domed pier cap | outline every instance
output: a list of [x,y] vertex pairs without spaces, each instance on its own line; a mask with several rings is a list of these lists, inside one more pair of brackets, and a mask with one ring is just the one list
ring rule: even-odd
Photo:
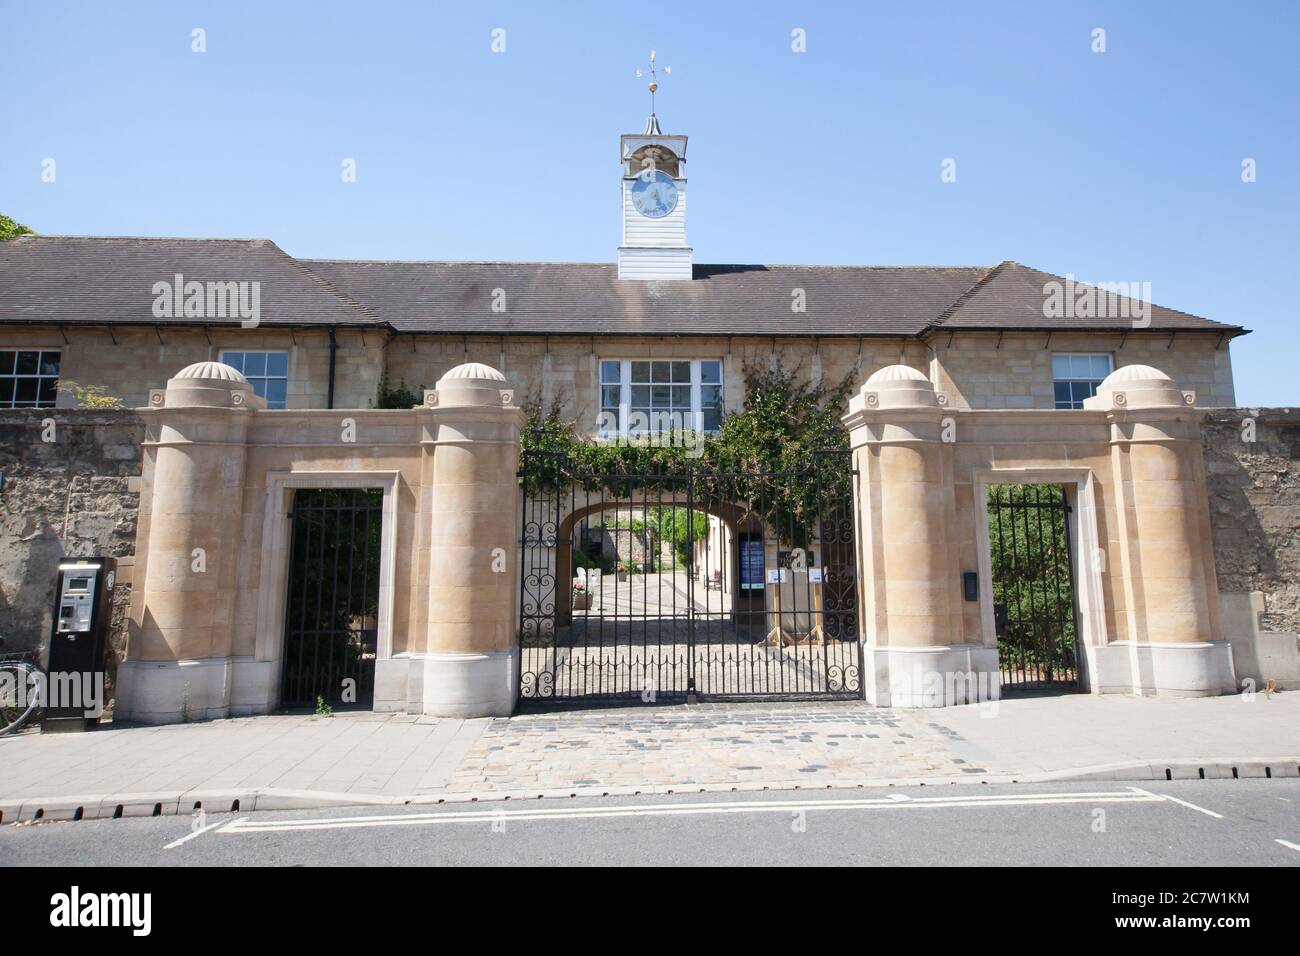
[[936,393],[932,384],[922,372],[909,366],[896,364],[879,369],[869,377],[860,390],[860,394],[854,397],[853,407],[867,409],[915,407],[938,407],[946,403]]
[[481,363],[471,362],[454,367],[440,378],[435,389],[426,389],[424,397],[425,406],[450,407],[478,406],[501,407],[512,407],[514,399],[513,389],[508,388],[505,376],[494,368]]
[[190,365],[179,371],[168,382],[165,390],[151,390],[150,406],[157,407],[265,408],[265,400],[255,395],[251,386],[243,375],[231,366],[219,362],[205,361]]
[[1084,409],[1100,410],[1191,406],[1195,404],[1195,392],[1181,390],[1170,376],[1156,368],[1145,365],[1128,365],[1115,370],[1099,385],[1096,395],[1084,400]]

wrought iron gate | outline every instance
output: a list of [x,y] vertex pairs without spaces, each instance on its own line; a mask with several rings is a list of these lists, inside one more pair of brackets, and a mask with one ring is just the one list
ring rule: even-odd
[[821,452],[804,468],[793,471],[724,471],[691,463],[675,471],[601,473],[576,463],[563,453],[525,452],[520,472],[523,499],[520,593],[521,696],[526,699],[826,697],[860,698],[863,692],[854,540],[852,460],[849,452]]
[[1069,524],[1070,508],[1060,485],[1003,484],[989,486],[987,501],[992,564],[995,620],[1002,685],[1004,689],[1078,688],[1077,629],[1072,581]]
[[285,650],[281,690],[282,705],[289,707],[315,704],[319,696],[332,706],[368,706],[372,703],[376,652],[382,495],[379,489],[298,489],[294,493],[291,521],[291,550],[286,599]]

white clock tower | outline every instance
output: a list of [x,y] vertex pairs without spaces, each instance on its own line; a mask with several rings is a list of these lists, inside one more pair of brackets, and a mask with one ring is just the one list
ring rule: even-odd
[[653,96],[657,88],[654,51],[650,58],[651,113],[643,134],[623,134],[620,138],[620,154],[622,165],[622,239],[618,252],[618,278],[630,280],[690,280],[692,276],[692,250],[686,241],[685,226],[686,200],[686,135],[663,135],[653,108]]

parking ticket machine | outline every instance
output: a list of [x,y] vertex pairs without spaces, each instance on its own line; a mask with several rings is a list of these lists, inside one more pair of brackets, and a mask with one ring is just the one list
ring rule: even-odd
[[59,565],[53,628],[49,649],[42,729],[48,731],[88,729],[98,722],[103,703],[105,658],[112,608],[112,596],[116,573],[116,562],[112,557],[66,558]]

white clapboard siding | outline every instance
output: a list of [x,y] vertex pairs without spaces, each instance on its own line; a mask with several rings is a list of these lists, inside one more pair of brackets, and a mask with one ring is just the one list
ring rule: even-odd
[[688,248],[622,247],[618,250],[618,277],[622,279],[645,280],[690,280],[692,276],[692,250]]
[[637,212],[633,204],[631,190],[632,180],[623,180],[623,245],[635,247],[685,247],[687,243],[685,229],[686,195],[685,180],[677,180],[679,193],[677,205],[671,213],[659,219],[648,218]]

